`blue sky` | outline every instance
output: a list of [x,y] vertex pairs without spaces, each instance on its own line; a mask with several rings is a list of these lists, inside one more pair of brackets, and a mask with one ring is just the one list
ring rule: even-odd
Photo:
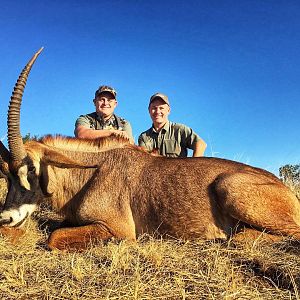
[[116,113],[130,121],[137,141],[138,134],[152,126],[147,109],[150,96],[159,91],[168,95],[171,103],[170,120],[188,125],[194,129],[208,144],[205,155],[236,160],[266,169],[276,174],[281,165],[300,163],[300,9],[300,1],[263,1],[259,0],[239,1],[211,1],[143,0],[77,1],[7,1],[0,0],[0,116],[1,120],[0,137],[5,136],[7,106],[15,82],[21,70],[28,60],[41,46],[45,47],[32,71],[24,94],[21,118],[21,130],[24,135],[29,132],[33,135],[54,134],[73,135],[74,123],[78,115],[94,111],[92,100],[98,85],[105,84],[113,86],[118,92],[118,105]]

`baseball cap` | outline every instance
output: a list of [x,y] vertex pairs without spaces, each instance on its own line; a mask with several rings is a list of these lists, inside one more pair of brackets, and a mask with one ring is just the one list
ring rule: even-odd
[[150,100],[149,105],[155,100],[153,99],[159,98],[165,102],[166,104],[170,105],[169,102],[168,97],[165,95],[161,93],[155,93],[155,94],[151,96]]
[[112,88],[112,87],[104,85],[100,86],[96,91],[95,94],[95,98],[96,98],[102,93],[107,92],[111,93],[114,97],[115,98],[116,98],[116,94],[117,94],[115,90],[115,89]]

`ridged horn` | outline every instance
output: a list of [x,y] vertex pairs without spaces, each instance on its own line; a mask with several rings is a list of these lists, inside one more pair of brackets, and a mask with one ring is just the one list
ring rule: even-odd
[[20,111],[23,93],[25,88],[28,76],[33,65],[38,56],[43,49],[43,47],[38,50],[30,60],[22,71],[15,85],[11,98],[9,105],[7,122],[8,128],[8,145],[10,152],[10,156],[13,162],[21,162],[26,156],[26,152],[24,147],[20,130]]

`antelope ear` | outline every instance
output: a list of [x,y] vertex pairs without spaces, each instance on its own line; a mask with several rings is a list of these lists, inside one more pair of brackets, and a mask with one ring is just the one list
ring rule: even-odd
[[46,149],[42,158],[41,157],[42,162],[46,164],[47,165],[51,165],[55,166],[59,168],[83,168],[81,169],[90,168],[96,168],[99,166],[97,165],[87,165],[69,158],[66,156],[54,150],[48,149]]
[[10,154],[9,152],[4,145],[0,139],[0,178],[6,178],[9,173],[9,166],[8,166],[10,159]]
[[1,171],[1,167],[0,169],[0,178],[6,178],[6,175]]
[[9,168],[7,163],[5,162],[3,162],[0,166],[0,178],[6,178],[8,176],[9,172]]

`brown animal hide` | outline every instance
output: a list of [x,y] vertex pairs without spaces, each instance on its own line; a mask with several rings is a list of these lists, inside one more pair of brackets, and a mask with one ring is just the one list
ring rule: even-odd
[[[42,141],[53,150],[66,156],[80,164],[87,163],[98,166],[96,170],[76,169],[62,169],[55,166],[48,166],[47,171],[49,179],[47,185],[53,194],[51,199],[54,205],[72,224],[84,226],[66,232],[54,233],[50,239],[50,248],[74,248],[77,242],[80,249],[86,242],[86,236],[100,239],[112,236],[118,238],[135,239],[137,235],[148,233],[184,239],[226,239],[237,232],[243,230],[243,224],[248,224],[259,230],[267,230],[274,234],[290,235],[300,238],[300,210],[298,201],[291,191],[281,183],[279,179],[269,172],[243,164],[227,160],[208,157],[179,159],[154,156],[134,146],[124,144],[118,145],[115,139],[105,139],[96,142],[60,138],[50,139]],[[85,229],[86,224],[100,224],[109,234],[103,234],[97,229]],[[64,235],[69,243],[63,241]],[[99,147],[97,151],[94,143]],[[36,143],[35,148],[40,147]]]

